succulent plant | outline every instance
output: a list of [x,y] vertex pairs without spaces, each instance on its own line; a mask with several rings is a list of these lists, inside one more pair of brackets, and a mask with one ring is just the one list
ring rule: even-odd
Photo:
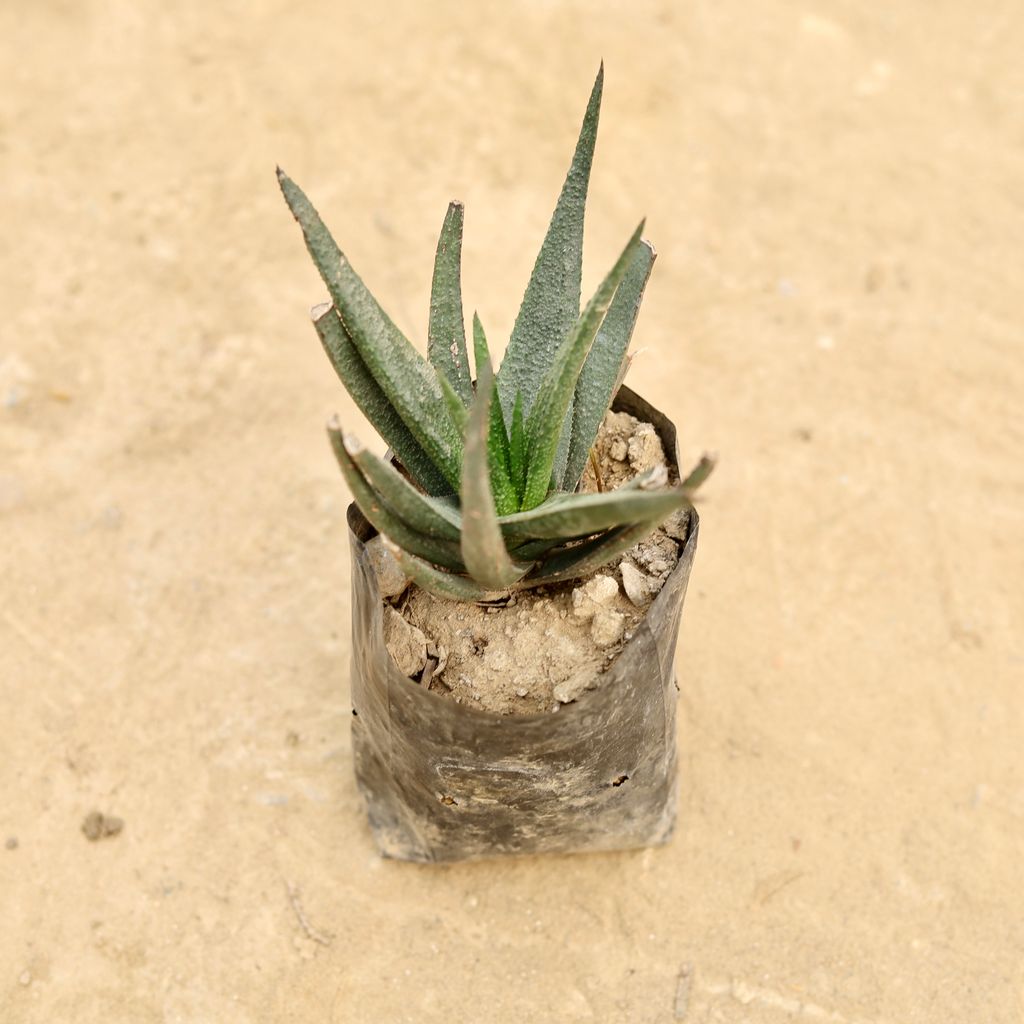
[[575,494],[601,424],[628,365],[627,348],[656,252],[641,236],[642,221],[589,302],[580,313],[583,220],[603,87],[603,67],[594,84],[571,166],[531,276],[498,374],[493,372],[483,325],[474,314],[472,334],[476,381],[470,372],[461,291],[462,204],[451,202],[442,227],[433,271],[426,359],[407,340],[365,287],[304,193],[279,169],[278,180],[332,301],[313,307],[312,318],[325,351],[353,399],[391,448],[394,462],[372,455],[334,421],[327,427],[334,452],[360,511],[387,540],[406,575],[430,592],[458,600],[487,601],[511,591],[585,576],[637,544],[672,513],[688,504],[688,494],[706,473],[699,467],[682,485],[669,487],[665,470],[649,472],[610,492]]

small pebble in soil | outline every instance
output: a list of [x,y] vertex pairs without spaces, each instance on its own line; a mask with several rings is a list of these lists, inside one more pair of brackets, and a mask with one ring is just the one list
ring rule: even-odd
[[614,578],[606,575],[596,575],[586,583],[573,590],[572,594],[573,614],[579,618],[584,619],[593,618],[596,612],[613,601],[618,593],[618,585]]
[[644,606],[650,601],[651,591],[647,577],[642,573],[630,562],[624,560],[620,565],[620,569],[624,590],[631,603],[638,608]]
[[98,811],[92,811],[84,819],[81,826],[81,830],[88,840],[93,842],[118,835],[123,829],[124,823],[121,818],[110,815],[105,815]]
[[592,638],[599,647],[607,647],[619,641],[623,635],[625,620],[623,615],[613,610],[602,608],[597,611],[592,620],[591,633]]

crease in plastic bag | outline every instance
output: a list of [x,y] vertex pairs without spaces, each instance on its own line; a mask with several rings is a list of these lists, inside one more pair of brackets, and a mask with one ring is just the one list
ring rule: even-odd
[[[698,516],[692,509],[679,561],[628,642],[591,690],[554,712],[507,717],[469,707],[426,690],[399,672],[386,649],[383,632],[383,606],[364,544],[375,534],[354,504],[348,510],[352,564],[352,729],[356,776],[377,845],[385,857],[410,861],[439,862],[500,855],[626,849],[665,843],[675,826],[677,794],[675,650],[684,598],[698,538]],[[625,386],[612,406],[656,426],[672,468],[678,473],[674,424]]]

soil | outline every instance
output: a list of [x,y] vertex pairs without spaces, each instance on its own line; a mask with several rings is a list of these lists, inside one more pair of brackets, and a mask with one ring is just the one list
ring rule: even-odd
[[[520,592],[507,606],[485,607],[438,598],[411,584],[398,604],[398,610],[385,606],[385,639],[394,660],[402,672],[423,682],[422,672],[428,665],[426,683],[433,691],[479,709],[505,715],[554,711],[600,683],[602,674],[623,647],[678,560],[679,544],[661,527],[622,558],[590,576],[574,582]],[[625,413],[608,411],[596,440],[593,457],[580,484],[584,492],[613,489],[642,473],[659,468],[669,475],[664,449],[654,427]],[[374,558],[370,559],[380,580],[391,581],[394,567]],[[666,527],[685,540],[685,523],[678,514]]]
[[[255,0],[240,4],[47,0],[0,3],[0,914],[0,1017],[4,1024],[650,1024],[1021,1024],[1024,1001],[1024,698],[1024,359],[1024,145],[1024,22],[1017,2],[795,0],[601,3]],[[592,294],[642,214],[659,254],[638,322],[629,384],[678,422],[684,472],[708,446],[722,459],[697,501],[703,524],[677,651],[681,815],[673,843],[652,851],[425,867],[380,861],[352,773],[347,494],[321,428],[332,413],[370,445],[374,436],[332,374],[306,316],[323,291],[275,185],[275,162],[306,189],[388,314],[423,350],[436,237],[449,199],[465,201],[464,292],[497,354],[508,336],[567,165],[586,94],[602,56],[607,80],[588,208],[583,298]],[[79,826],[93,808],[125,818],[121,836],[91,844]]]

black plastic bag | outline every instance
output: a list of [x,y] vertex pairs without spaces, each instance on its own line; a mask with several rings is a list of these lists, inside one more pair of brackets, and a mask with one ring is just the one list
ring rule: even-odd
[[[591,689],[557,711],[509,717],[482,711],[429,691],[401,674],[386,649],[383,631],[383,605],[364,544],[375,534],[354,504],[348,510],[352,559],[352,660],[353,744],[357,782],[368,806],[370,825],[383,856],[411,861],[440,862],[504,854],[624,849],[660,844],[669,840],[675,824],[677,784],[674,654],[682,608],[698,537],[698,517],[692,510],[679,561],[624,648]],[[625,386],[612,406],[656,426],[672,469],[678,472],[674,424]]]

